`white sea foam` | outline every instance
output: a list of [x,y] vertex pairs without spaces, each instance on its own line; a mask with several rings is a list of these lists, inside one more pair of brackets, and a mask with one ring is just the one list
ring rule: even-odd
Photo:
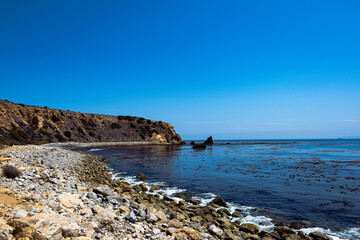
[[[152,185],[156,185],[161,187],[161,190],[156,190],[152,192],[147,191],[148,194],[160,194],[160,198],[163,198],[164,194],[168,196],[178,203],[178,202],[183,200],[183,199],[171,196],[179,193],[186,192],[186,189],[183,189],[175,187],[166,187],[166,182],[144,182],[136,178],[136,176],[124,176],[128,173],[124,172],[120,172],[114,173],[114,169],[109,169],[112,174],[113,174],[114,178],[119,179],[121,178],[132,186],[137,185],[142,183],[150,189]],[[228,209],[230,213],[234,213],[237,208],[241,211],[244,216],[242,219],[236,218],[231,218],[232,221],[241,220],[241,224],[244,223],[252,223],[257,225],[261,231],[271,231],[275,226],[272,221],[272,219],[264,216],[252,216],[251,213],[256,208],[248,206],[244,206],[239,204],[228,202],[229,207]],[[312,228],[307,228],[299,229],[306,234],[316,231],[324,233],[333,238],[333,240],[353,240],[360,239],[360,228],[352,228],[339,232],[334,232],[329,229],[325,229],[317,227]],[[205,206],[215,198],[218,196],[213,193],[201,193],[203,194],[198,194],[192,197],[194,199],[202,202],[198,205]]]
[[104,150],[102,149],[98,149],[97,148],[88,150],[90,152]]
[[198,194],[192,197],[192,199],[196,200],[201,201],[200,206],[205,206],[215,198],[216,198],[217,195],[216,195],[212,193],[200,193],[202,194]]
[[241,219],[241,224],[244,223],[253,223],[259,226],[260,231],[265,230],[263,231],[268,231],[274,228],[276,226],[272,223],[272,219],[268,218],[264,216],[254,216],[248,215]]
[[316,227],[312,228],[307,228],[299,229],[302,231],[307,234],[312,233],[310,232],[318,231],[328,235],[328,236],[332,237],[333,240],[353,240],[360,239],[360,228],[352,228],[344,230],[340,232],[334,232],[329,229],[319,228],[320,227]]

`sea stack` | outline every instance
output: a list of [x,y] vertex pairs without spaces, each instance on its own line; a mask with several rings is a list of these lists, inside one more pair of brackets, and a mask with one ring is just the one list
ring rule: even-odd
[[203,143],[206,145],[212,145],[213,143],[213,141],[212,136],[208,137],[207,140]]

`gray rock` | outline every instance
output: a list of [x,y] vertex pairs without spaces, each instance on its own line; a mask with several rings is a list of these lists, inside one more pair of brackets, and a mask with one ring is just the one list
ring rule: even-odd
[[93,190],[95,193],[100,194],[106,197],[112,195],[113,195],[113,191],[111,189],[103,187],[98,187]]
[[136,216],[134,212],[132,211],[130,211],[130,212],[126,217],[127,220],[134,222],[136,221]]
[[17,210],[15,213],[14,217],[17,218],[15,219],[27,217],[28,213],[26,210]]
[[87,198],[92,199],[96,199],[97,197],[96,193],[92,192],[90,192],[87,194]]
[[145,210],[140,210],[139,212],[139,216],[143,218],[145,218],[147,214]]
[[178,228],[176,228],[171,227],[167,229],[167,234],[171,235],[174,234],[177,229]]
[[158,221],[158,217],[153,213],[149,213],[146,218],[147,221],[151,223],[153,223],[157,221]]

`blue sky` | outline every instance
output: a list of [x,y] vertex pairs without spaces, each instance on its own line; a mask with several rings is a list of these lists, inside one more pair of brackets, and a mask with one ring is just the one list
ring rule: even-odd
[[0,98],[14,102],[76,111],[117,115],[132,115],[170,122],[184,139],[202,139],[210,135],[217,139],[318,138],[331,138],[360,135],[360,1],[167,1],[26,1],[2,0],[0,4]]

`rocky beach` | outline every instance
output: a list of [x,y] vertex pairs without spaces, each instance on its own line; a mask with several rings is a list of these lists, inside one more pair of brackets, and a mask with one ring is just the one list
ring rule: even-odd
[[[155,190],[159,190],[158,186],[153,185],[149,188],[145,184],[131,185],[124,181],[115,179],[109,172],[105,164],[107,160],[96,155],[78,152],[61,148],[57,146],[37,145],[20,145],[1,149],[1,167],[8,165],[14,166],[22,172],[21,176],[14,178],[7,178],[3,175],[0,176],[0,239],[154,239],[276,239],[308,239],[320,239],[325,240],[331,238],[320,232],[313,232],[307,235],[297,229],[296,223],[290,228],[286,226],[277,226],[270,232],[260,231],[258,226],[254,224],[241,222],[242,215],[240,210],[230,211],[226,202],[220,198],[216,198],[205,206],[200,206],[198,201],[186,199],[180,195],[173,198]],[[146,176],[139,175],[145,182]]]

